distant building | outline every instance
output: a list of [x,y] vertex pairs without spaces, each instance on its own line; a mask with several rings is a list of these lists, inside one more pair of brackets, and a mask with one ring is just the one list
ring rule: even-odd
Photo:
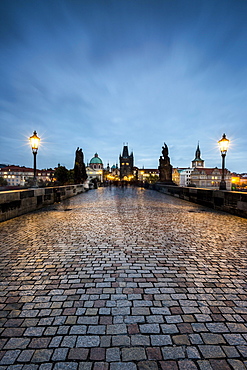
[[191,174],[194,169],[189,167],[187,168],[173,168],[172,178],[173,182],[179,186],[189,186],[190,184],[190,182]]
[[198,143],[196,151],[194,160],[191,163],[191,167],[185,168],[173,168],[172,179],[178,186],[189,186],[191,183],[191,174],[195,168],[204,168],[204,161],[201,157],[201,153],[200,148]]
[[120,154],[119,158],[120,164],[120,180],[130,180],[132,177],[133,179],[133,172],[134,162],[133,151],[129,156],[128,147],[127,145],[124,145],[122,155]]
[[[220,183],[222,176],[222,169],[218,169],[217,167],[213,168],[194,168],[190,178],[191,184],[195,185],[198,188],[200,188],[219,189]],[[231,190],[231,172],[226,169],[225,170],[225,174],[226,188],[227,190]]]
[[[0,167],[0,176],[4,178],[8,183],[9,186],[23,186],[27,185],[28,181],[28,180],[33,179],[34,172],[33,168],[22,167],[13,165],[7,165],[4,167]],[[46,182],[51,182],[54,174],[54,170],[50,169],[51,170],[37,170],[36,172],[36,176],[38,183],[41,182],[48,183]]]
[[111,168],[108,162],[106,169],[105,167],[104,172],[104,181],[111,183],[112,182],[119,181],[120,179],[120,171],[117,163],[112,165]]
[[147,169],[141,168],[143,169],[135,168],[134,173],[135,171],[135,177],[136,177],[138,181],[143,182],[153,183],[158,181],[159,177],[159,169]]
[[232,173],[232,177],[231,182],[232,180],[232,186],[233,190],[247,190],[247,174],[245,173],[240,174],[234,173]]
[[88,178],[89,181],[95,179],[97,179],[98,182],[103,182],[103,163],[101,159],[96,152],[94,156],[90,161],[89,164],[86,168],[86,171]]

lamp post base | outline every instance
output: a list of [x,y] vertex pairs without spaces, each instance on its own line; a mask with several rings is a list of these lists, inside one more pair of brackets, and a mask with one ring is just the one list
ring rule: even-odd
[[221,180],[219,190],[226,190],[226,184],[225,180]]

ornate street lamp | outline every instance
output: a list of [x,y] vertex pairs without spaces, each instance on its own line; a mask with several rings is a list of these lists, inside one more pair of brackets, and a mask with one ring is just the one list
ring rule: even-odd
[[224,133],[222,137],[218,142],[220,148],[222,159],[222,176],[219,189],[222,190],[226,190],[226,182],[224,177],[225,173],[225,159],[226,155],[229,145],[230,140],[227,139],[225,133]]
[[40,139],[37,135],[37,133],[38,132],[34,131],[32,136],[29,138],[30,142],[30,143],[34,157],[34,175],[33,180],[34,178],[34,183],[36,186],[36,157],[39,145]]

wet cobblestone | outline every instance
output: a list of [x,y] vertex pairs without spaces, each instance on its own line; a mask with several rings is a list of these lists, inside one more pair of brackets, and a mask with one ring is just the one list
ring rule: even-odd
[[0,254],[0,370],[52,370],[68,369],[77,370],[172,369],[176,370],[191,369],[208,370],[247,369],[247,220],[212,210],[152,191],[133,188],[101,188],[77,196],[57,205],[1,223]]

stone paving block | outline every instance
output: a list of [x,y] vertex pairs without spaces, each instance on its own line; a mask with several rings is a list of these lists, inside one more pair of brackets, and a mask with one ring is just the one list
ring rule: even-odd
[[210,364],[214,370],[231,370],[231,368],[227,362],[227,361],[223,359],[224,360],[211,359],[210,362]]
[[92,336],[88,336],[84,335],[86,336],[78,336],[77,338],[76,347],[83,347],[87,348],[94,347],[98,347],[100,343],[100,339],[99,336],[96,335]]
[[225,339],[229,345],[247,345],[247,341],[245,340],[241,334],[225,334],[223,335]]
[[53,353],[52,357],[52,361],[65,361],[67,354],[69,349],[67,348],[56,348]]
[[126,335],[121,335],[117,336],[112,336],[111,341],[112,339],[112,345],[115,346],[119,347],[120,346],[129,346],[130,344],[130,337]]
[[140,326],[139,324],[140,332],[142,333],[151,334],[156,333],[160,333],[160,328],[159,324],[141,324]]
[[138,346],[138,345],[142,346],[146,346],[150,345],[150,340],[149,336],[145,335],[142,335],[138,334],[136,335],[132,335],[131,338],[131,345],[134,346]]
[[245,365],[242,361],[234,359],[229,359],[228,362],[231,368],[233,368],[235,370],[246,370],[246,366]]
[[21,352],[21,350],[10,350],[6,351],[2,358],[0,362],[0,365],[9,365],[14,364],[15,361]]
[[102,362],[95,362],[93,368],[93,370],[108,370],[110,365],[108,364],[110,363]]
[[225,323],[207,323],[206,326],[209,331],[215,333],[228,333],[229,331],[229,330]]
[[217,344],[226,343],[225,339],[224,338],[221,334],[206,333],[202,333],[201,336],[205,344],[211,344],[209,345]]
[[200,359],[201,357],[197,348],[195,347],[189,346],[187,347],[186,348],[186,353],[188,358],[191,359]]
[[184,335],[175,335],[172,337],[172,341],[173,341],[175,345],[190,345],[190,341],[188,336],[183,334]]
[[162,356],[161,349],[158,347],[148,347],[147,349],[146,347],[147,358],[150,360],[154,360],[159,361],[157,360],[162,360]]
[[23,334],[25,330],[24,328],[7,328],[1,333],[2,337],[21,337]]
[[146,359],[146,354],[144,348],[138,347],[133,347],[129,348],[122,348],[121,352],[122,354],[122,361],[138,361]]
[[35,370],[39,369],[39,366],[34,364],[27,364],[23,366],[22,369],[23,370]]
[[165,360],[171,360],[169,359],[176,360],[185,358],[185,349],[181,346],[177,346],[175,347],[164,347],[160,350],[162,350],[163,358]]
[[48,349],[38,349],[37,351],[36,349],[31,360],[32,362],[36,363],[36,362],[40,363],[47,362],[49,361],[52,355],[53,351],[54,350]]
[[147,360],[145,361],[141,361],[137,363],[138,369],[141,370],[158,370],[159,368],[158,369],[158,365],[155,361],[151,361]]
[[28,345],[30,341],[30,339],[24,338],[10,338],[6,344],[5,343],[4,350],[13,349],[25,349]]
[[199,345],[199,348],[204,358],[221,358],[226,357],[226,356],[221,347],[216,345]]
[[178,361],[179,370],[197,370],[197,367],[195,363],[190,360],[185,359],[185,360]]
[[119,362],[120,360],[120,349],[117,347],[114,347],[106,349],[106,361],[109,362]]
[[21,351],[21,352],[18,358],[18,362],[28,363],[31,359],[33,355],[34,351],[35,350],[25,350]]
[[43,333],[45,329],[45,327],[28,327],[25,331],[23,335],[26,336],[42,336]]
[[[78,368],[78,364],[73,362],[59,362],[55,363],[55,364],[53,369],[56,370],[77,370]],[[79,368],[80,370],[80,367]]]
[[127,362],[125,363],[121,362],[117,363],[119,362],[115,362],[110,364],[110,370],[137,370],[137,367],[135,363],[131,362]]
[[71,327],[70,325],[69,335],[76,335],[85,334],[87,330],[87,326],[85,325],[72,325]]
[[108,325],[106,329],[107,329],[107,333],[108,335],[121,334],[126,334],[127,332],[127,326],[124,324],[116,324],[114,325]]
[[92,369],[93,363],[91,362],[81,362],[80,361],[79,366],[77,370],[90,370]]
[[53,366],[53,364],[51,363],[44,363],[46,364],[42,364],[39,366],[39,370],[51,370]]
[[152,346],[165,346],[173,343],[172,342],[170,335],[164,335],[161,334],[157,335],[150,335],[151,341]]
[[83,348],[71,348],[70,350],[69,348],[68,358],[69,360],[73,360],[82,361],[87,359],[89,351],[89,349]]
[[40,337],[36,338],[33,338],[30,343],[29,346],[29,348],[48,348],[49,344],[51,340],[51,338],[47,337]]
[[105,360],[105,356],[106,350],[105,348],[91,348],[90,351],[90,360],[95,361],[103,361]]
[[55,348],[59,346],[63,338],[62,336],[54,336],[50,342],[49,345],[49,347],[55,347]]
[[160,327],[161,325],[161,329],[163,333],[172,334],[178,333],[179,331],[176,325],[174,324],[161,324]]

